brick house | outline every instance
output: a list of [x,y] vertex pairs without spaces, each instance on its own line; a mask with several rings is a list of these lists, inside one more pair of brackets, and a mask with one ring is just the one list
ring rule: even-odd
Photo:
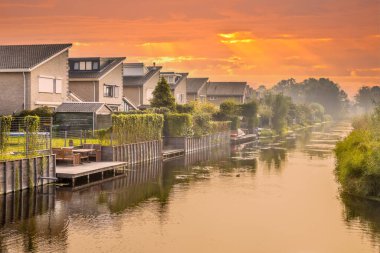
[[31,110],[43,106],[55,108],[61,104],[66,98],[68,91],[68,52],[72,44],[41,44],[37,45],[0,45],[0,114],[12,114],[17,113],[23,110]]
[[125,57],[108,58],[96,57],[88,57],[84,58],[69,58],[69,91],[82,101],[85,102],[101,102],[105,104],[114,111],[123,111],[124,106],[122,90],[123,86],[123,63]]

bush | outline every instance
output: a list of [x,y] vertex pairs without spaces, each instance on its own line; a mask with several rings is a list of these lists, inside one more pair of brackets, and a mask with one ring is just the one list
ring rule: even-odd
[[335,150],[337,161],[335,172],[338,180],[341,184],[344,191],[356,195],[368,197],[369,196],[380,197],[380,132],[379,130],[380,120],[375,114],[371,116],[365,116],[360,119],[355,119],[355,130],[350,133],[345,139],[337,143]]
[[12,120],[12,116],[0,116],[0,153],[4,154],[6,151],[9,144],[9,134],[11,127]]
[[42,106],[44,107],[39,107],[33,110],[24,110],[17,114],[15,115],[18,117],[34,116],[43,117],[53,117],[53,113],[54,114],[52,109],[46,106]]
[[193,134],[192,130],[193,122],[193,118],[191,114],[183,113],[169,113],[165,115],[165,136],[173,137],[177,137],[192,136]]
[[195,136],[200,136],[209,134],[211,131],[211,116],[208,114],[202,113],[204,114],[197,114],[193,115],[193,131]]
[[194,111],[194,105],[190,104],[176,104],[176,112],[179,113],[193,113]]
[[115,141],[119,144],[135,143],[138,142],[154,140],[160,140],[162,135],[163,123],[163,116],[158,114],[127,114],[125,115],[112,115],[112,131]]
[[235,117],[231,117],[231,130],[238,130],[240,128],[240,124],[241,122],[239,117],[237,116],[233,116]]

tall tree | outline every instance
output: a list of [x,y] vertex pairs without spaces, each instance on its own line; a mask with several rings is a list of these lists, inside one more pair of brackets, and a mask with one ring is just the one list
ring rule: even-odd
[[154,107],[160,108],[161,107],[165,107],[171,109],[169,110],[174,110],[175,108],[175,99],[171,91],[170,87],[165,78],[160,78],[159,82],[158,83],[153,92],[153,97],[151,101],[151,106]]
[[358,92],[355,96],[356,101],[360,107],[361,107],[367,111],[369,111],[375,107],[377,103],[380,103],[380,86],[374,86],[372,87],[364,86],[360,88]]

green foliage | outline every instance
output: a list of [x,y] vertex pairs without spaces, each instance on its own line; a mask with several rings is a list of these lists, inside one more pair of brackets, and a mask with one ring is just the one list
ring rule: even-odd
[[238,128],[240,128],[241,121],[239,117],[237,116],[233,116],[235,117],[231,117],[231,130],[238,130]]
[[282,134],[285,132],[287,124],[286,118],[288,113],[289,107],[289,103],[288,99],[281,94],[279,94],[275,96],[272,107],[273,115],[272,120],[273,128],[278,134]]
[[360,88],[358,92],[355,96],[356,101],[360,107],[364,108],[367,112],[371,110],[375,107],[377,103],[380,103],[380,86],[374,86],[372,87],[364,86]]
[[146,110],[145,109],[145,113],[161,114],[165,114],[170,112],[170,109],[165,107],[162,107],[158,108],[150,108]]
[[194,111],[194,105],[192,104],[176,104],[176,112],[179,113],[193,113]]
[[165,107],[170,109],[171,110],[175,110],[175,99],[171,91],[170,86],[167,82],[165,78],[160,78],[159,82],[158,83],[153,92],[153,98],[151,101],[151,106],[154,107],[160,108],[161,107]]
[[338,181],[341,183],[343,190],[352,194],[362,196],[367,196],[380,197],[380,137],[379,126],[380,120],[377,119],[376,113],[371,117],[365,116],[360,119],[356,119],[355,128],[345,139],[337,143],[335,150],[337,161],[337,165],[335,170]]
[[9,144],[9,134],[11,127],[12,120],[12,116],[0,116],[0,153],[4,154],[6,151]]
[[233,100],[227,100],[220,104],[220,113],[228,118],[228,117],[233,116],[237,116],[241,114],[240,108],[238,104]]
[[257,125],[257,117],[258,105],[256,101],[251,101],[251,102],[243,104],[240,105],[240,110],[242,115],[247,122],[247,125],[249,129],[251,129],[255,126]]
[[194,136],[200,136],[209,134],[211,131],[212,126],[211,121],[211,116],[210,114],[200,113],[198,114],[193,115],[193,128]]
[[40,117],[38,116],[25,116],[24,118],[24,122],[26,135],[27,141],[26,139],[27,149],[27,154],[30,155],[34,155],[37,153],[38,147],[38,132],[40,125]]
[[[294,79],[284,80],[280,81],[277,85],[272,88],[272,91],[278,94],[282,94],[291,98],[294,103],[298,104],[317,103],[323,106],[326,112],[336,117],[341,117],[345,111],[348,105],[348,101],[347,94],[342,90],[338,84],[326,78],[321,78],[317,79],[313,78],[309,78],[298,84]],[[266,100],[271,99],[270,95]]]
[[192,131],[193,123],[193,118],[191,114],[183,113],[169,113],[165,115],[165,136],[172,137],[177,137],[192,136],[193,134],[193,129]]
[[[105,145],[107,144],[110,139],[110,135],[112,132],[112,127],[109,127],[111,128],[95,130],[93,135],[94,135],[95,138],[98,139],[100,144]],[[88,140],[86,140],[87,142],[88,144]]]
[[162,132],[163,126],[163,116],[158,114],[128,114],[124,115],[112,115],[112,132],[115,143],[120,144],[124,144],[140,142],[144,141],[157,140],[161,139]]
[[231,128],[231,122],[229,121],[210,121],[210,133],[216,133],[229,131]]
[[42,106],[44,107],[39,107],[33,110],[24,110],[17,114],[16,116],[19,117],[33,116],[46,117],[52,117],[53,115],[54,114],[52,109],[46,106]]
[[194,110],[193,111],[194,114],[200,113],[213,114],[218,112],[218,107],[212,103],[205,101],[206,102],[196,101],[191,101],[189,104],[193,106]]

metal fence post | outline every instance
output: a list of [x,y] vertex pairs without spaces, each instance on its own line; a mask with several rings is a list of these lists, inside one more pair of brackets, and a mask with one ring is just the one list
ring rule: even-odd
[[82,147],[83,143],[82,139],[83,137],[83,130],[80,130],[80,144]]
[[66,148],[67,138],[67,131],[64,131],[64,145]]
[[84,133],[84,143],[87,143],[87,130],[85,130]]

